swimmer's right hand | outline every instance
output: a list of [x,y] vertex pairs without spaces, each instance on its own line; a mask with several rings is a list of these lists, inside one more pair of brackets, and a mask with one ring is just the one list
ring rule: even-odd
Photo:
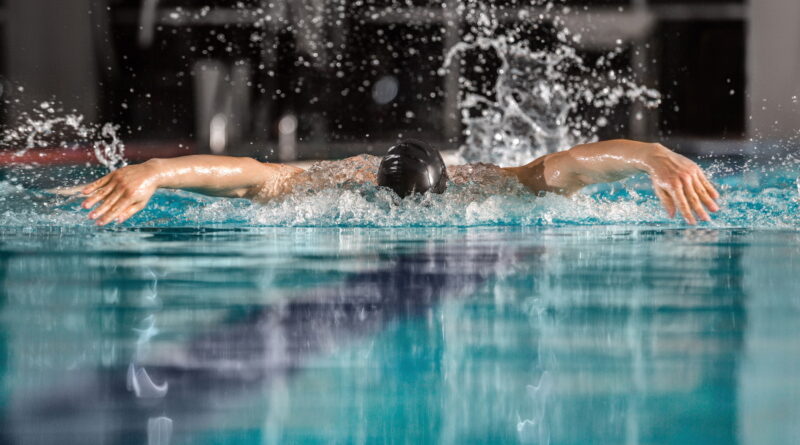
[[99,225],[103,226],[112,222],[122,223],[144,208],[159,186],[160,171],[156,159],[141,164],[125,166],[109,174],[86,186],[81,192],[89,197],[82,204],[83,208],[89,209],[100,203],[98,207],[90,212],[89,217]]

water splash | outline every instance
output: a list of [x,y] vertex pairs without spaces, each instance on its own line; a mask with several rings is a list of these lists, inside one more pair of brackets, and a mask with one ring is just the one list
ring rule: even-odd
[[99,131],[95,132],[93,146],[94,153],[98,161],[104,166],[111,170],[127,165],[124,156],[124,145],[121,140],[117,135],[118,127],[107,122],[100,127]]
[[[457,57],[464,57],[474,52],[489,52],[499,60],[494,69],[484,56],[468,68],[482,79],[494,75],[494,84],[485,92],[468,74],[460,77],[461,93],[459,107],[466,138],[458,153],[467,162],[489,162],[504,166],[521,165],[545,154],[566,149],[575,145],[596,140],[599,129],[608,125],[612,115],[621,103],[638,101],[650,108],[660,105],[660,93],[635,82],[629,68],[625,70],[614,69],[613,62],[623,54],[621,43],[591,64],[580,55],[577,46],[580,36],[566,27],[562,18],[554,12],[554,2],[547,2],[541,15],[536,20],[552,23],[555,42],[551,45],[522,36],[520,29],[502,30],[495,14],[496,8],[479,1],[461,3],[462,14],[478,16],[471,20],[477,24],[472,33],[450,49],[443,69],[450,69]],[[532,1],[536,6],[544,2]]]
[[[11,161],[18,159],[20,164],[25,163],[31,164],[30,159],[25,156],[31,149],[49,149],[54,148],[76,150],[91,148],[98,162],[110,170],[126,165],[124,154],[125,145],[118,135],[119,127],[111,123],[97,124],[85,122],[82,115],[74,113],[67,113],[52,102],[42,102],[37,107],[33,107],[30,111],[21,113],[16,119],[17,123],[4,128],[0,132],[0,150],[7,150],[13,153]],[[22,173],[19,169],[15,173]]]

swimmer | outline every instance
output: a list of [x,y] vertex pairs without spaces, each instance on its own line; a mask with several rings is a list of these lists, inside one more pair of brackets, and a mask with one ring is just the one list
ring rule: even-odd
[[325,161],[326,166],[347,163],[357,167],[348,174],[318,174],[320,169],[304,169],[284,164],[262,163],[250,158],[203,155],[194,155],[168,159],[155,159],[121,168],[84,187],[81,192],[88,197],[82,202],[85,209],[93,209],[88,215],[99,225],[124,222],[145,207],[158,188],[181,189],[219,197],[244,198],[259,202],[265,202],[290,194],[298,187],[314,189],[330,187],[349,182],[366,183],[389,188],[402,197],[417,193],[443,193],[449,180],[455,183],[473,182],[478,184],[498,177],[521,184],[533,194],[550,193],[570,195],[591,184],[619,181],[640,172],[646,172],[652,181],[655,193],[672,219],[678,211],[688,223],[694,225],[699,220],[710,221],[709,212],[717,212],[719,194],[699,166],[690,160],[656,143],[645,143],[626,140],[612,140],[580,145],[564,151],[545,155],[523,166],[503,168],[482,164],[446,168],[439,152],[420,141],[404,141],[391,148],[383,159],[368,155],[357,156],[343,161]]

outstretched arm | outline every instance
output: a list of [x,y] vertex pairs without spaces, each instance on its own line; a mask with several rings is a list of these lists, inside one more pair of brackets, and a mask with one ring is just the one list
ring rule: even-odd
[[640,172],[647,172],[651,177],[656,195],[672,218],[678,209],[688,223],[696,224],[696,216],[705,221],[711,221],[706,209],[715,212],[720,209],[715,201],[719,198],[719,194],[699,167],[692,161],[660,145],[624,140],[614,140],[581,145],[562,152],[546,155],[524,166],[504,169],[517,177],[532,192],[550,191],[569,195],[590,184],[620,180]]
[[195,155],[170,159],[152,159],[144,163],[124,167],[109,174],[85,187],[82,192],[89,197],[83,202],[83,207],[88,209],[102,203],[88,215],[100,225],[104,225],[114,221],[123,222],[144,208],[155,191],[159,188],[185,189],[213,196],[267,200],[289,192],[289,178],[303,170],[286,165],[261,163],[253,159],[247,158],[201,155]]

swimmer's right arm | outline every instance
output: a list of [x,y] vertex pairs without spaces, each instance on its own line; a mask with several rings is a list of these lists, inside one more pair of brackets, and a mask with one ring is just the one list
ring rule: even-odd
[[101,226],[112,222],[122,223],[143,209],[158,188],[184,189],[212,196],[266,200],[288,193],[290,185],[288,179],[304,170],[287,165],[262,163],[250,158],[203,155],[193,155],[169,159],[152,159],[146,162],[121,168],[86,186],[81,192],[89,197],[83,203],[84,208],[89,209],[100,203],[88,216]]

